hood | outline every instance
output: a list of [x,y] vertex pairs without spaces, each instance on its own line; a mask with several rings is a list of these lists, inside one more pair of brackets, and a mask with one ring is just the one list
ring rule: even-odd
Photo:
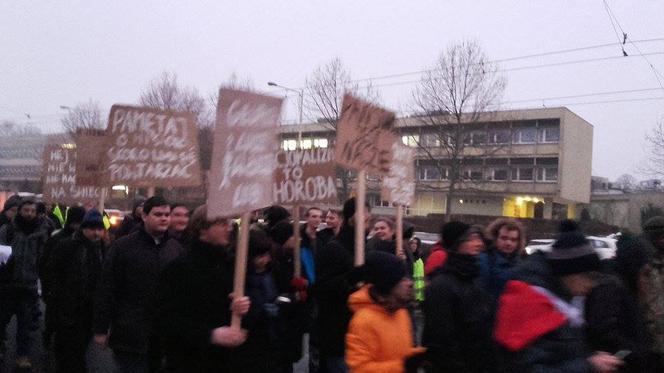
[[366,308],[371,308],[385,312],[383,308],[376,304],[371,297],[369,293],[369,289],[370,285],[365,285],[357,291],[351,294],[348,301],[348,305],[351,311],[355,313],[361,309]]

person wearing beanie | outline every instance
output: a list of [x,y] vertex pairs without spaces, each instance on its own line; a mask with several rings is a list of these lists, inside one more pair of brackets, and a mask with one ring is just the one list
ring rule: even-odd
[[6,224],[11,222],[13,218],[16,214],[19,205],[21,201],[21,197],[17,195],[13,195],[6,200],[0,213],[0,227]]
[[50,346],[51,341],[54,330],[55,315],[54,307],[50,306],[52,295],[52,276],[51,269],[54,267],[52,262],[55,248],[63,241],[70,237],[78,230],[86,212],[84,208],[79,206],[75,206],[68,209],[65,224],[63,228],[54,232],[45,244],[44,251],[40,263],[40,271],[42,290],[42,295],[45,305],[44,321],[45,327],[42,337],[45,346]]
[[428,349],[426,357],[432,366],[433,372],[486,372],[492,367],[493,357],[491,338],[492,315],[494,308],[489,295],[477,282],[480,271],[478,257],[484,249],[484,240],[481,228],[458,222],[449,222],[441,229],[446,234],[443,239],[448,255],[444,264],[433,273],[431,282],[425,290],[425,299],[423,305],[425,324],[423,332],[423,345]]
[[[321,370],[331,373],[347,373],[347,367],[344,359],[345,345],[345,335],[351,317],[351,313],[347,306],[348,296],[357,289],[357,284],[361,278],[361,270],[354,268],[356,201],[352,197],[344,203],[342,212],[343,220],[339,234],[315,253],[316,283],[315,294],[319,312],[316,324],[319,333],[320,349],[320,364]],[[370,209],[368,205],[364,209],[365,227],[370,218]]]
[[443,225],[440,232],[441,240],[433,246],[431,252],[426,261],[425,266],[425,275],[430,276],[431,275],[444,264],[447,258],[447,248],[451,246],[456,241],[458,237],[469,229],[468,225],[462,222],[456,221],[452,221]]
[[532,367],[539,367],[541,371],[600,372],[614,372],[623,364],[623,360],[604,351],[594,351],[588,346],[585,336],[585,322],[583,314],[583,301],[595,283],[596,273],[600,268],[600,259],[574,221],[562,221],[557,239],[548,253],[538,252],[532,255],[523,263],[515,268],[512,280],[508,281],[500,297],[493,331],[495,340],[500,347],[502,367],[505,372],[517,372],[532,371]]
[[651,247],[639,237],[624,233],[617,242],[617,249],[615,258],[608,261],[610,267],[587,296],[584,313],[587,324],[586,328],[588,343],[593,350],[614,354],[620,351],[630,351],[623,359],[625,363],[620,372],[664,372],[664,366],[659,365],[659,359],[652,347],[653,336],[649,335],[641,305],[645,303],[648,290],[643,278],[650,269],[649,264],[652,256]]
[[415,347],[410,317],[407,308],[413,299],[413,281],[408,278],[403,261],[393,254],[377,251],[368,253],[365,266],[366,285],[349,297],[348,304],[353,313],[346,336],[346,361],[351,373],[370,373],[374,372],[397,373],[406,372],[406,364],[409,358],[424,352],[423,348]]
[[[85,214],[77,231],[70,237],[61,240],[53,250],[50,266],[52,293],[52,299],[50,303],[56,311],[52,321],[54,325],[55,337],[54,348],[57,372],[86,372],[86,351],[92,336],[93,302],[95,292],[101,275],[103,259],[106,255],[106,247],[102,239],[105,233],[105,229],[101,214],[93,208]],[[74,210],[73,214],[68,216],[73,221],[77,219],[78,210]]]

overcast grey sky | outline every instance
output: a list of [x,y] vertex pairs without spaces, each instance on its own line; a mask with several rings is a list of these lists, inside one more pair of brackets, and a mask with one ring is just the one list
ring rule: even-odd
[[[29,123],[53,130],[63,113],[58,107],[94,99],[107,111],[113,103],[135,103],[143,86],[164,71],[176,72],[182,84],[194,86],[206,96],[233,72],[252,80],[256,87],[277,94],[284,94],[265,85],[270,80],[295,88],[302,86],[308,73],[338,55],[356,79],[419,71],[428,67],[448,44],[470,37],[480,42],[492,60],[615,42],[612,47],[501,62],[503,69],[622,55],[602,0],[572,1],[388,1],[123,1],[0,1],[0,119]],[[664,99],[579,105],[585,102],[664,97],[664,89],[650,91],[543,101],[548,107],[565,105],[594,125],[593,175],[615,178],[623,173],[636,173],[636,167],[645,160],[644,135],[664,114]],[[507,71],[508,85],[504,101],[512,101],[660,87],[648,64],[629,43],[625,47],[630,57],[585,63]],[[664,1],[607,1],[630,40],[664,38]],[[407,110],[417,74],[398,78],[373,80],[375,85],[406,82],[379,88],[383,105],[396,110]],[[664,40],[637,44],[643,53],[664,52]],[[542,100],[502,105],[506,108],[542,107]],[[664,75],[664,55],[650,55],[648,59]],[[291,95],[285,118],[296,118],[296,98]]]

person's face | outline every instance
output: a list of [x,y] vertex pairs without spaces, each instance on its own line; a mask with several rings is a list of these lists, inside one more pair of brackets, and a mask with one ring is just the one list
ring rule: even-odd
[[257,273],[261,273],[265,271],[271,261],[271,257],[270,253],[266,253],[258,256],[253,259],[254,268]]
[[418,244],[416,240],[411,240],[409,243],[409,247],[411,251],[412,252],[416,252],[418,248]]
[[374,228],[374,233],[377,238],[381,240],[391,240],[393,237],[394,232],[393,231],[387,223],[383,221],[379,221],[375,223]]
[[338,228],[340,223],[339,215],[331,211],[328,211],[326,215],[325,222],[327,227],[334,229]]
[[144,215],[143,218],[145,228],[147,232],[154,235],[157,234],[161,234],[165,233],[168,229],[170,224],[170,206],[166,205],[164,206],[156,206],[151,209],[148,214]]
[[469,238],[460,245],[458,249],[458,253],[464,255],[477,256],[483,251],[484,247],[484,243],[480,236],[476,234],[472,234]]
[[17,212],[18,208],[19,207],[15,206],[5,211],[5,213],[6,217],[10,220],[13,219]]
[[322,211],[317,209],[313,209],[308,211],[307,218],[307,225],[309,229],[313,229],[315,230],[320,224],[322,220]]
[[36,206],[35,204],[24,204],[20,209],[18,212],[24,220],[33,220],[37,217]]
[[232,231],[232,227],[231,223],[227,220],[216,223],[209,228],[202,230],[199,235],[199,239],[203,242],[209,243],[215,245],[226,246],[230,243],[230,239]]
[[582,296],[587,295],[594,286],[595,282],[591,273],[580,273],[576,274],[572,274],[564,276],[560,279],[567,288],[572,296]]
[[395,301],[399,308],[407,307],[413,299],[413,281],[405,276],[392,290],[390,294]]
[[496,247],[499,252],[506,254],[511,254],[515,252],[518,248],[520,239],[520,235],[518,230],[508,230],[505,226],[499,230],[498,236],[496,240]]
[[82,231],[83,235],[89,240],[93,242],[97,242],[101,240],[103,238],[104,234],[104,229],[102,228],[84,228]]
[[186,207],[182,206],[176,206],[171,212],[171,217],[170,230],[177,232],[183,232],[186,228],[189,221],[190,212]]

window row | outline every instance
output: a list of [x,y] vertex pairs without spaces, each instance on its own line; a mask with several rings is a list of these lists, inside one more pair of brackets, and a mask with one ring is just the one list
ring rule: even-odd
[[297,139],[288,139],[282,140],[282,149],[287,151],[291,151],[299,149],[326,148],[327,148],[329,144],[327,138],[304,138],[299,141],[299,147]]
[[[489,181],[529,181],[556,182],[558,179],[558,166],[544,166],[518,165],[520,166],[502,167],[489,167],[485,168],[477,167],[475,168],[471,167],[467,168],[462,171],[462,178],[465,180],[480,181],[484,180]],[[435,166],[420,166],[418,169],[418,179],[422,181],[432,181],[449,180],[450,176],[450,168],[442,168]]]
[[[511,138],[511,144],[559,143],[560,135],[559,127],[551,127],[537,128],[525,127],[527,128],[500,129],[485,131],[474,131],[463,134],[463,143],[466,145],[505,145],[510,143]],[[420,135],[403,135],[402,140],[403,144],[413,147],[421,146],[426,147],[439,147],[445,144],[454,144],[455,136],[444,133],[431,133]]]

